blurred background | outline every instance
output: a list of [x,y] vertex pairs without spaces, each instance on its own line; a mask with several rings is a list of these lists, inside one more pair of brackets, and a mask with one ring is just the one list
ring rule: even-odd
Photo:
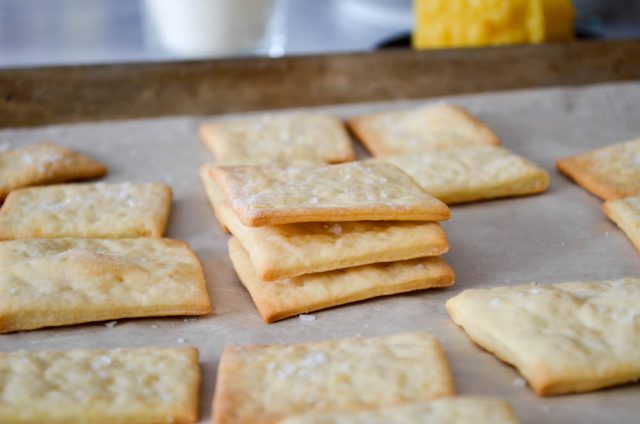
[[[0,67],[7,68],[75,64],[161,61],[258,55],[273,57],[296,55],[367,51],[382,48],[411,48],[411,33],[417,25],[428,26],[434,15],[449,12],[440,9],[425,11],[425,22],[416,21],[415,6],[411,0],[0,0]],[[574,12],[571,23],[578,38],[612,39],[617,38],[640,38],[640,0],[573,0]],[[446,2],[431,0],[414,0],[426,9],[438,3],[446,9]]]

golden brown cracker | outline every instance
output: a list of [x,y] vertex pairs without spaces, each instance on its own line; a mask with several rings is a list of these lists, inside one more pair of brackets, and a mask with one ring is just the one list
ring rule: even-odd
[[447,301],[446,306],[453,321],[460,325],[474,341],[504,361],[514,365],[538,395],[546,396],[588,391],[639,380],[640,372],[640,278],[589,282],[575,282],[547,285],[536,284],[467,290]]
[[234,210],[243,224],[251,226],[273,225],[301,222],[388,220],[438,221],[448,219],[450,212],[445,204],[426,193],[405,173],[394,165],[386,164],[353,162],[346,164],[309,168],[295,167],[221,167],[213,170],[213,176],[224,191],[227,202]]
[[214,424],[265,424],[276,423],[284,417],[310,411],[326,411],[387,406],[452,396],[454,392],[453,382],[446,359],[437,338],[426,332],[420,332],[373,338],[358,338],[290,345],[257,345],[228,347],[224,350],[219,364],[214,402]]
[[217,163],[244,165],[258,159],[269,161],[276,160],[307,159],[320,160],[327,163],[351,162],[355,157],[348,134],[340,120],[327,115],[306,113],[292,113],[290,114],[267,114],[251,118],[220,120],[202,125],[200,129],[200,135],[204,143],[213,153]]
[[197,419],[200,377],[197,348],[124,348],[120,349],[73,350],[69,351],[5,352],[0,354],[0,422],[5,423],[134,423],[195,423]]
[[588,191],[604,200],[611,200],[640,194],[640,138],[630,141],[601,148],[571,157],[561,159],[556,162],[557,169]]
[[480,145],[499,145],[500,141],[490,128],[463,108],[459,106],[444,103],[430,105],[410,110],[392,111],[352,117],[347,121],[350,128],[358,138],[372,154],[377,157],[398,154],[406,154],[453,147],[466,147]]
[[170,188],[164,184],[156,183],[97,183],[95,184],[65,184],[19,189],[10,193],[0,211],[0,239],[75,237],[100,238],[158,237],[163,235],[170,213],[172,193]]
[[40,143],[0,152],[0,200],[5,198],[12,190],[30,186],[57,183],[76,180],[82,180],[103,177],[107,172],[107,168],[102,164],[73,150],[51,143]]
[[194,253],[186,243],[174,240],[154,238],[116,239],[79,239],[57,238],[53,239],[29,239],[0,242],[0,332],[6,332],[131,317],[183,315],[202,315],[210,312],[211,307],[201,266]]

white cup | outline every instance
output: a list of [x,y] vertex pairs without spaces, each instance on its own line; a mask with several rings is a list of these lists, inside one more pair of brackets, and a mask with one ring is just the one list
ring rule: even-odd
[[145,10],[152,30],[161,46],[172,53],[187,56],[224,55],[247,52],[257,49],[265,37],[274,6],[274,0],[145,0]]

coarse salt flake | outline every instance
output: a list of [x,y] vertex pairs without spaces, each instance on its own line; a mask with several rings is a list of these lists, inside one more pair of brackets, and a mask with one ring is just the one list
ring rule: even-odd
[[334,224],[330,226],[329,231],[331,233],[335,235],[339,235],[342,234],[342,227],[339,225],[341,224]]
[[276,376],[279,379],[283,379],[287,378],[291,376],[296,372],[296,368],[294,365],[290,364],[284,364],[279,370]]
[[512,384],[516,387],[520,388],[524,388],[526,385],[526,381],[522,378],[518,377],[513,380]]
[[327,357],[326,353],[317,351],[319,352],[311,352],[305,356],[301,363],[302,366],[309,367],[315,367],[319,365],[327,362]]
[[106,355],[101,355],[92,363],[95,368],[100,368],[108,365],[112,363],[112,358]]

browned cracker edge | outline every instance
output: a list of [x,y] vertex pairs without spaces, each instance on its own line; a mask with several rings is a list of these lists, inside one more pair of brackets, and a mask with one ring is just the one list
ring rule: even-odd
[[594,195],[604,200],[612,200],[626,196],[627,194],[623,193],[600,181],[588,172],[581,171],[581,168],[573,165],[573,157],[567,158],[556,160],[556,167],[558,171],[576,183],[584,189]]
[[283,212],[275,210],[269,211],[260,211],[247,213],[244,209],[234,207],[233,208],[241,222],[245,225],[253,227],[257,227],[267,225],[275,225],[291,223],[310,222],[326,222],[359,221],[363,220],[372,221],[440,221],[446,220],[450,218],[450,211],[417,212],[403,213],[398,211],[398,209],[392,210],[386,208],[380,211],[379,208],[371,209],[362,209],[355,211],[349,208],[324,208],[320,211],[314,208],[307,208],[291,209]]
[[433,282],[433,286],[425,289],[418,280],[405,284],[412,284],[409,286],[404,286],[400,289],[393,287],[381,290],[371,289],[368,292],[355,294],[341,298],[337,298],[329,301],[308,306],[304,308],[293,308],[287,311],[276,313],[270,313],[268,308],[261,309],[259,305],[254,303],[260,314],[264,322],[268,324],[305,313],[309,313],[357,302],[384,296],[390,296],[409,292],[449,287],[455,283],[454,279],[453,270],[451,276],[443,276],[438,282]]
[[383,144],[375,133],[370,132],[365,129],[362,123],[367,117],[365,116],[358,116],[347,119],[346,124],[348,129],[354,136],[369,152],[373,157],[381,157],[393,154],[394,150],[388,150],[384,148]]
[[627,231],[627,229],[623,227],[622,221],[615,210],[610,207],[609,201],[605,201],[602,206],[603,211],[606,216],[620,228],[620,229],[627,237],[632,243],[638,252],[640,253],[640,240],[636,237],[632,237],[631,233]]

